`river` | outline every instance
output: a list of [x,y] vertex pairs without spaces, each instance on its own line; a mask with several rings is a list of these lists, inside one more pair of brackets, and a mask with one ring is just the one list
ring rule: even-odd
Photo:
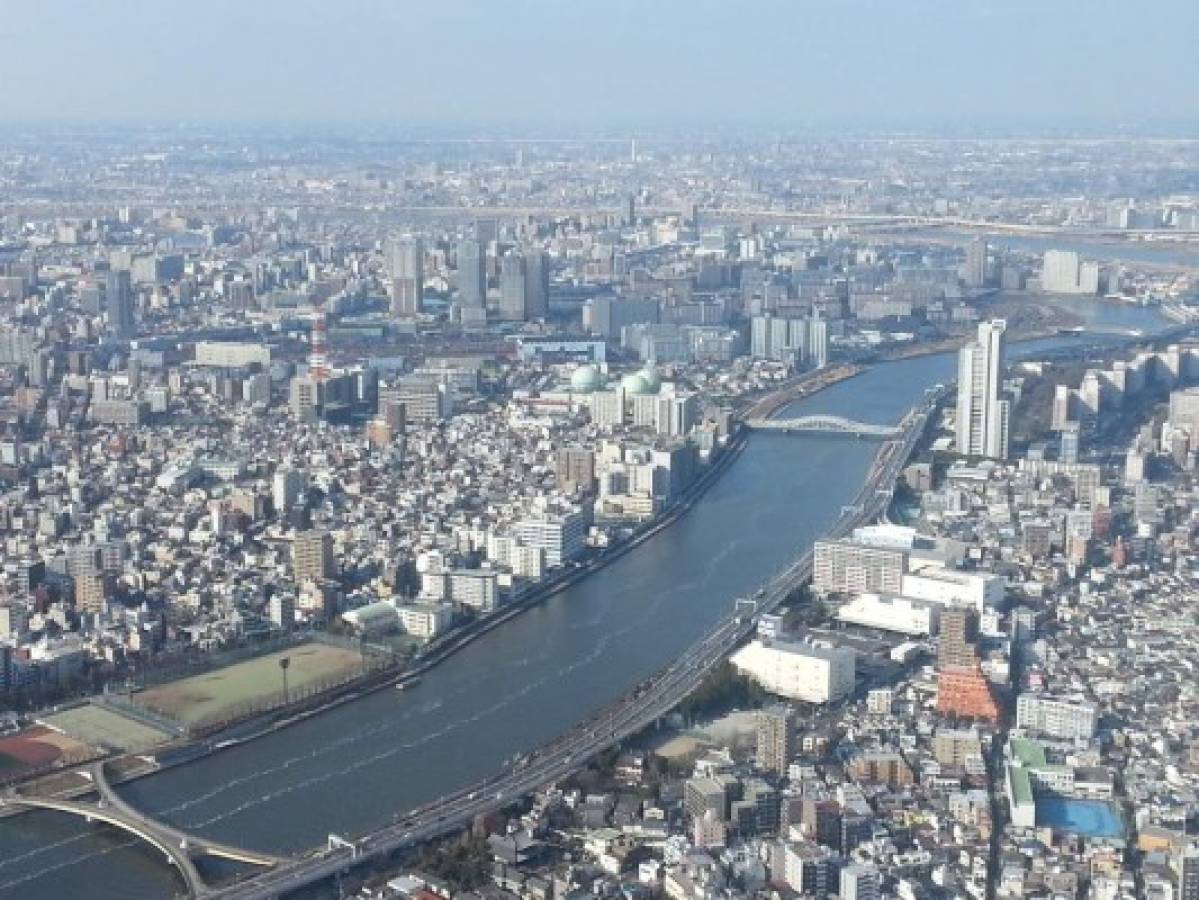
[[931,229],[902,232],[896,235],[896,241],[928,239],[932,241],[947,241],[965,245],[983,234],[992,248],[1039,256],[1048,250],[1076,251],[1082,258],[1106,263],[1147,264],[1166,267],[1199,268],[1199,241],[1136,241],[1074,235],[1016,234],[1005,232],[986,233],[982,230]]
[[[122,787],[133,804],[171,823],[227,842],[270,851],[298,852],[324,842],[330,832],[358,833],[387,821],[393,815],[497,771],[506,758],[547,741],[679,654],[731,608],[734,598],[752,592],[766,577],[809,547],[853,495],[867,470],[877,445],[849,438],[756,433],[743,453],[688,514],[603,570],[483,636],[427,675],[409,692],[382,691],[270,736]],[[50,812],[0,820],[0,898],[31,900],[70,897],[128,899],[169,897],[179,885],[158,855],[117,835]],[[894,423],[933,385],[954,377],[952,353],[885,363],[791,406],[790,413],[837,413],[876,423]],[[1152,311],[1091,304],[1090,321],[1152,330],[1162,324]],[[1022,345],[1032,351],[1068,344],[1070,337]]]

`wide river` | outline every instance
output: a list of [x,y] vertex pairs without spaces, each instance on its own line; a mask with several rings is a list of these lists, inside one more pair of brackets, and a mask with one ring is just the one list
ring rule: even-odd
[[[383,690],[279,733],[130,784],[122,790],[134,804],[167,821],[227,842],[264,850],[297,852],[324,842],[331,831],[353,835],[389,820],[395,814],[497,771],[505,759],[550,739],[675,657],[764,579],[811,545],[855,492],[864,477],[877,445],[847,438],[760,433],[687,515],[611,565],[481,638],[426,675],[419,686],[407,692]],[[55,813],[36,813],[0,820],[0,897],[41,900],[76,897],[124,899],[170,897],[180,885],[159,856],[117,834]],[[795,405],[795,412],[840,414],[875,423],[894,423],[932,386],[954,377],[954,356],[943,354],[884,364]],[[1154,330],[1162,323],[1151,310],[1078,302],[1093,322]],[[1021,350],[1040,350],[1070,342],[1068,338],[1021,345]]]

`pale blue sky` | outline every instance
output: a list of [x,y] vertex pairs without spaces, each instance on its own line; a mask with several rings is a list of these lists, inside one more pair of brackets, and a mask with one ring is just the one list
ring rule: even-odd
[[163,0],[0,0],[0,116],[10,119],[312,123],[588,131],[629,128],[751,127],[772,130],[833,126],[939,128],[1153,125],[1199,121],[1199,0],[635,0]]

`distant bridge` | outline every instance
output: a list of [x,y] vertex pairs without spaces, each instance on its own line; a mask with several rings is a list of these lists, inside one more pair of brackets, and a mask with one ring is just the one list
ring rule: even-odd
[[902,430],[897,426],[883,426],[860,422],[839,416],[827,415],[811,415],[793,418],[753,418],[745,420],[745,425],[752,430],[775,431],[788,433],[811,432],[852,435],[856,437],[886,439],[897,437]]
[[112,787],[100,762],[91,767],[88,774],[99,796],[96,802],[35,797],[12,794],[0,798],[0,806],[16,806],[54,811],[77,816],[87,821],[104,823],[134,836],[158,850],[175,866],[185,883],[189,896],[201,899],[215,894],[204,881],[194,861],[196,857],[205,856],[216,857],[255,866],[272,867],[286,860],[281,858],[214,841],[180,830],[140,812],[123,800]]

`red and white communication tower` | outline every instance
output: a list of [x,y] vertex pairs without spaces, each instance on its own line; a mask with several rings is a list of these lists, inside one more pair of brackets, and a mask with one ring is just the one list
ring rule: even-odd
[[325,310],[321,301],[315,301],[312,321],[309,360],[309,376],[320,383],[328,379],[329,371],[329,363],[327,353],[327,327]]

